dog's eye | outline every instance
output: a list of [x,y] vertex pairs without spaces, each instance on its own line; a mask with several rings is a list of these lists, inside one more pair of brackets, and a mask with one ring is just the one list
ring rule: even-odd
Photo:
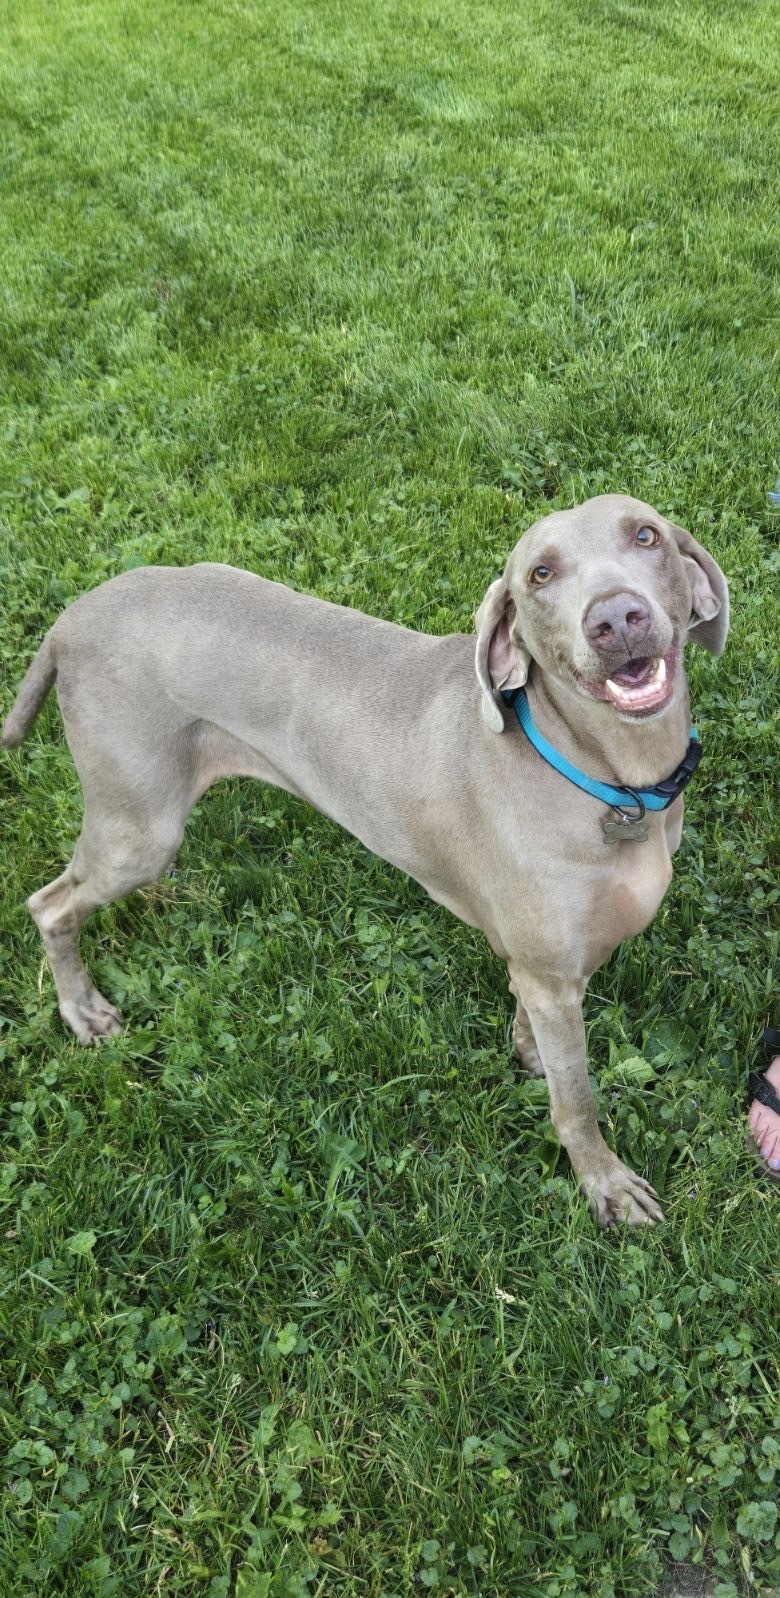
[[636,542],[643,547],[649,548],[659,544],[660,536],[656,529],[649,526],[641,526],[636,534]]
[[554,575],[552,569],[545,565],[539,565],[531,571],[530,578],[531,582],[535,585],[540,586],[549,582]]

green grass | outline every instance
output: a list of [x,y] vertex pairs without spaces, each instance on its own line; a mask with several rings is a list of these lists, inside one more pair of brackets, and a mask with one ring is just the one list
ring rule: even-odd
[[705,748],[672,889],[652,928],[597,975],[586,1007],[592,1062],[607,1137],[661,1189],[669,1223],[649,1235],[597,1234],[557,1151],[543,1085],[521,1082],[509,1064],[506,976],[483,941],[303,804],[246,782],[223,783],[197,808],[173,876],[96,917],[83,940],[99,981],[128,1017],[127,1036],[89,1053],[65,1034],[24,899],[68,858],[80,821],[78,788],[53,705],[20,753],[0,764],[4,875],[0,969],[5,1485],[0,1512],[0,1593],[269,1598],[413,1593],[634,1598],[699,1565],[721,1596],[779,1591],[778,1190],[760,1180],[744,1150],[744,1084],[759,1026],[775,1014],[778,887],[771,866],[776,789],[777,533],[766,497],[780,466],[777,408],[777,11],[767,4],[540,0],[540,4],[173,0],[0,5],[0,259],[0,551],[4,711],[40,636],[70,598],[134,563],[224,559],[431,632],[463,629],[520,531],[541,513],[610,488],[639,494],[692,529],[720,559],[732,583],[735,628],[723,662],[690,652],[693,698]]

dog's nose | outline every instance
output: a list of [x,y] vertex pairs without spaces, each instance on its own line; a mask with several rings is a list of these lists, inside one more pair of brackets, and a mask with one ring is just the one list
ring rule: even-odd
[[619,593],[606,599],[594,601],[588,609],[583,620],[583,629],[590,644],[597,650],[611,651],[622,644],[631,648],[643,641],[650,630],[651,620],[648,608],[637,596],[627,593]]

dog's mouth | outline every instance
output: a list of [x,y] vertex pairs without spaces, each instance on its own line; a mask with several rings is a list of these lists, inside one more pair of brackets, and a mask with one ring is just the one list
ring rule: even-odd
[[647,656],[630,659],[617,668],[604,680],[588,679],[575,671],[574,675],[578,682],[592,697],[611,704],[622,714],[637,717],[655,714],[669,703],[673,694],[677,652],[674,648],[663,656]]

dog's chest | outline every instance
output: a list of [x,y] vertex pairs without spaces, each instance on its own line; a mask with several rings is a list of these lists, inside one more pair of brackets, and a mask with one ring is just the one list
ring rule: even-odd
[[[671,880],[672,866],[664,829],[651,825],[651,836],[644,842],[607,845],[556,881],[550,902],[550,964],[556,957],[587,980],[624,940],[643,932],[655,915]],[[558,942],[554,954],[552,944]]]
[[610,862],[608,880],[598,892],[600,906],[607,911],[604,930],[613,948],[625,939],[643,931],[652,920],[671,881],[672,865],[664,834],[659,828],[658,835],[643,843],[625,842],[613,845],[614,854]]

